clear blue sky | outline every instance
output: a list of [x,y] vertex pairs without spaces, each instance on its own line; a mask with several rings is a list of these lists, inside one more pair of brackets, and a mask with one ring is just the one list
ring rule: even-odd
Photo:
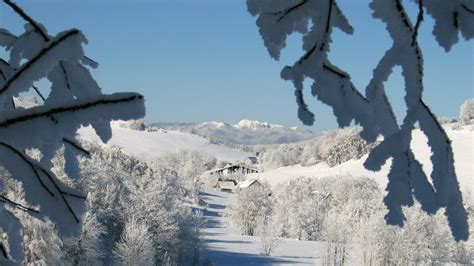
[[[170,0],[166,1],[108,0],[66,0],[32,1],[18,0],[19,4],[38,21],[42,23],[53,33],[73,27],[81,29],[89,40],[86,50],[88,56],[99,62],[100,66],[93,74],[105,92],[124,91],[137,91],[145,95],[147,110],[146,122],[163,121],[194,122],[215,120],[233,123],[243,118],[259,120],[291,126],[302,126],[297,117],[293,86],[279,78],[282,67],[297,60],[302,53],[299,35],[290,38],[287,50],[283,54],[281,62],[276,62],[269,57],[258,33],[254,18],[247,12],[245,0]],[[431,35],[432,21],[429,17],[422,26],[420,40],[425,56],[425,100],[438,116],[457,116],[460,104],[466,99],[474,97],[473,74],[474,55],[473,42],[462,41],[448,54],[438,47]],[[331,56],[334,63],[349,72],[359,90],[363,91],[371,76],[372,70],[391,43],[382,23],[371,18],[367,0],[338,1],[357,32],[351,37],[338,32],[334,32]],[[307,99],[316,115],[316,125],[310,128],[315,131],[336,128],[336,123],[330,109],[310,96],[308,88]],[[404,112],[403,85],[398,69],[387,83],[388,94],[393,97],[397,115],[402,116]],[[3,4],[0,10],[0,26],[18,31],[24,24]],[[415,9],[411,6],[410,12],[413,17]]]

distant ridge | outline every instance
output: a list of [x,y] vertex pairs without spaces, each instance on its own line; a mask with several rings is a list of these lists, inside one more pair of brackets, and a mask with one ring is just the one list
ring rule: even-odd
[[244,119],[233,125],[223,122],[218,122],[214,121],[201,123],[181,123],[177,122],[161,123],[153,123],[148,126],[169,130],[174,130],[193,134],[210,139],[217,140],[224,143],[240,145],[276,144],[281,144],[298,142],[314,138],[318,135],[307,128],[289,127],[252,120]]

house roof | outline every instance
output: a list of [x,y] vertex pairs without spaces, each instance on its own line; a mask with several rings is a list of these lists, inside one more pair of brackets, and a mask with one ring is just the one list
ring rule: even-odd
[[258,162],[257,158],[252,156],[253,157],[249,157],[246,159],[250,160],[253,164],[256,164]]
[[235,168],[243,168],[258,172],[260,172],[257,169],[240,164],[235,164],[231,165],[226,165],[225,167],[221,168],[219,168],[208,171],[210,173],[221,171],[226,170],[224,169]]
[[259,183],[260,185],[260,182],[258,180],[254,179],[249,179],[238,183],[237,187],[240,188],[247,188],[251,186],[255,183]]
[[218,183],[218,187],[222,189],[228,189],[232,190],[236,188],[235,184],[233,183],[235,182],[229,181],[219,181]]

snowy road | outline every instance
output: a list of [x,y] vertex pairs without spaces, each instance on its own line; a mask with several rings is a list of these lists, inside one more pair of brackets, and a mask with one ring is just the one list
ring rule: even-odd
[[206,250],[204,256],[204,261],[218,265],[237,265],[241,266],[246,265],[316,265],[322,254],[318,254],[318,250],[323,250],[320,243],[308,241],[302,241],[287,239],[281,239],[280,244],[271,256],[264,256],[260,254],[259,242],[257,237],[245,236],[240,235],[237,230],[230,225],[225,214],[227,212],[226,208],[230,201],[231,194],[217,191],[213,189],[207,189],[201,193],[201,198],[209,204],[204,211],[204,216],[206,219],[206,227],[203,231],[204,241],[206,245]]

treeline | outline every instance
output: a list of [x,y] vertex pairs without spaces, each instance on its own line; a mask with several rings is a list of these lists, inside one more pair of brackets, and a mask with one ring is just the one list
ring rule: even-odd
[[258,154],[258,160],[265,170],[276,169],[274,168],[299,164],[306,165],[311,165],[320,162],[325,162],[331,167],[342,163],[352,159],[358,159],[369,152],[374,145],[366,142],[359,135],[361,128],[347,128],[323,133],[315,139],[298,143],[277,145],[258,145],[254,147],[254,152]]

